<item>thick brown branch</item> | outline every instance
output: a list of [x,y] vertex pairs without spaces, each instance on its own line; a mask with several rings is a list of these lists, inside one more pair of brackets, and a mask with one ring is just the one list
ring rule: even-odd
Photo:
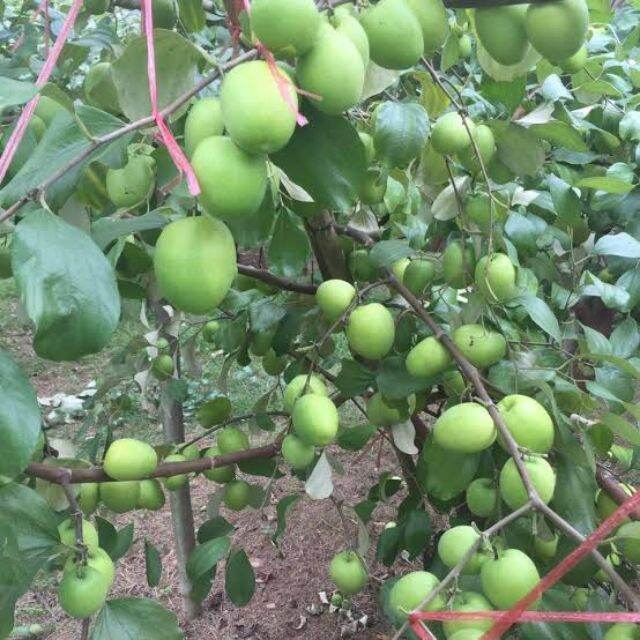
[[[596,467],[596,480],[601,489],[605,491],[617,504],[622,505],[629,499],[629,495],[624,490],[618,479],[607,469],[602,465],[599,462]],[[628,515],[632,519],[640,519],[640,512],[636,511]]]
[[318,286],[311,284],[299,283],[295,281],[280,277],[268,271],[255,268],[251,266],[238,264],[238,271],[239,273],[259,280],[283,290],[291,291],[310,295],[314,295]]

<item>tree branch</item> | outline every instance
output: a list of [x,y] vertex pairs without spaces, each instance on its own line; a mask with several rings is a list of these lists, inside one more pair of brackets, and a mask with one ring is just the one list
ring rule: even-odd
[[247,265],[237,264],[238,272],[242,274],[264,282],[280,289],[311,295],[314,295],[318,286],[311,284],[299,283],[295,281],[277,276],[269,271],[260,269]]

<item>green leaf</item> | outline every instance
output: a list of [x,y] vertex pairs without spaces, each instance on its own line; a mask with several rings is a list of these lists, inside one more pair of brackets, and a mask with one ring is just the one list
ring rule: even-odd
[[257,332],[268,329],[280,321],[285,316],[286,311],[281,304],[277,304],[268,298],[263,298],[250,304],[249,309],[249,314],[252,331]]
[[332,470],[327,457],[326,451],[323,450],[305,484],[305,491],[313,500],[319,500],[328,498],[333,492],[334,487],[332,479]]
[[619,126],[620,139],[640,142],[640,111],[628,111],[620,121]]
[[202,30],[206,24],[206,16],[202,2],[198,0],[178,0],[178,5],[179,21],[188,33],[196,33]]
[[624,194],[628,193],[634,189],[634,185],[617,178],[607,177],[596,177],[584,178],[579,181],[576,186],[586,188],[594,189],[614,194]]
[[554,509],[579,531],[582,535],[587,535],[593,531],[597,525],[598,520],[595,510],[594,498],[597,488],[593,473],[587,466],[581,466],[577,465],[564,455],[559,455],[555,465],[557,478],[553,502]]
[[35,326],[34,349],[40,357],[56,361],[69,361],[99,351],[106,345],[116,328],[120,317],[120,301],[113,268],[89,236],[78,228],[68,224],[58,217],[44,210],[37,210],[26,215],[17,226],[12,239],[12,265],[14,277],[23,307]]
[[196,412],[196,419],[201,426],[206,429],[221,423],[228,419],[231,413],[232,409],[231,401],[225,396],[219,396],[206,402],[200,406]]
[[396,239],[384,240],[376,243],[369,253],[369,258],[374,265],[381,268],[390,267],[397,261],[412,254],[413,250],[407,241]]
[[134,523],[129,523],[117,531],[115,539],[109,548],[105,547],[105,549],[113,560],[116,561],[126,555],[133,543],[134,535]]
[[144,546],[145,566],[147,583],[150,587],[154,587],[158,585],[162,574],[162,563],[160,555],[155,546],[145,537]]
[[277,526],[272,538],[274,544],[278,545],[278,541],[284,533],[286,528],[286,519],[290,510],[303,496],[299,494],[290,494],[280,499],[276,507],[277,521]]
[[116,239],[127,236],[133,233],[149,230],[161,228],[171,221],[168,217],[155,211],[153,211],[142,215],[124,219],[113,219],[106,217],[100,218],[91,224],[91,234],[96,244],[103,250]]
[[634,446],[640,446],[640,430],[623,418],[613,413],[605,413],[604,415],[600,416],[599,421],[611,429],[616,435],[625,440],[630,444]]
[[590,149],[581,137],[577,130],[564,122],[556,120],[553,120],[547,123],[529,126],[529,131],[533,132],[538,138],[548,141],[554,146],[577,152],[586,152]]
[[237,606],[245,606],[251,599],[255,590],[255,577],[253,569],[245,552],[243,549],[238,549],[231,553],[226,563],[225,574],[225,590],[231,601]]
[[400,550],[400,546],[402,538],[402,529],[401,525],[396,525],[383,530],[379,536],[376,551],[376,559],[381,562],[386,566],[391,566]]
[[182,640],[184,636],[178,625],[176,616],[155,601],[144,598],[134,598],[130,597],[111,600],[107,601],[99,614],[91,635],[91,640],[156,640]]
[[31,458],[41,433],[41,419],[40,410],[35,392],[26,376],[6,352],[0,350],[0,386],[2,397],[0,404],[0,475],[13,477],[25,469]]
[[[176,32],[162,29],[155,29],[153,33],[154,40],[158,93],[158,107],[162,109],[193,87],[198,64],[202,56],[193,44]],[[148,84],[145,76],[140,77],[140,69],[147,69],[147,42],[145,37],[138,37],[131,39],[123,52],[114,62],[112,68],[120,107],[129,120],[133,121],[150,115],[151,109]]]
[[402,356],[392,356],[382,361],[378,370],[376,378],[376,383],[380,392],[388,399],[393,400],[407,398],[408,396],[424,389],[430,384],[424,380],[413,377],[408,372],[405,365],[405,358]]
[[363,393],[374,384],[375,380],[373,373],[363,365],[353,359],[342,359],[342,367],[334,382],[335,387],[348,397],[354,397]]
[[346,450],[357,451],[363,448],[366,443],[370,440],[372,436],[376,433],[377,429],[375,425],[365,424],[349,428],[342,429],[339,433],[337,438],[337,442],[340,447]]
[[526,87],[526,77],[524,75],[507,82],[501,82],[494,80],[488,76],[483,76],[480,88],[482,96],[494,103],[502,103],[510,114],[520,105],[525,95]]
[[636,320],[630,317],[628,317],[613,330],[610,337],[610,342],[613,350],[613,354],[621,358],[629,358],[635,353],[640,346],[640,333]]
[[32,82],[20,81],[5,77],[0,77],[0,114],[8,107],[20,105],[24,104],[33,98],[38,92],[38,88]]
[[409,553],[410,558],[416,558],[423,550],[429,541],[429,537],[431,530],[431,523],[429,515],[424,511],[420,509],[416,509],[410,512],[404,523],[403,532],[403,546]]
[[522,76],[526,76],[527,72],[540,60],[541,56],[530,46],[522,61],[517,64],[508,66],[502,65],[493,59],[484,48],[479,40],[480,39],[476,39],[477,56],[478,62],[487,75],[495,80],[505,82],[509,82]]
[[593,253],[599,255],[608,255],[636,259],[640,259],[640,242],[630,235],[624,232],[616,234],[603,236],[594,244]]
[[270,156],[271,160],[286,173],[291,180],[302,188],[320,205],[333,210],[344,211],[354,204],[358,197],[366,172],[365,151],[355,128],[345,118],[327,116],[318,111],[314,111],[309,116],[309,124],[303,127],[298,127],[288,145],[280,151]]
[[276,459],[258,458],[257,459],[241,461],[237,463],[238,469],[245,474],[250,475],[260,476],[268,478],[279,478],[284,476],[278,469]]
[[554,207],[559,219],[572,227],[576,227],[584,224],[581,216],[582,210],[580,200],[578,196],[571,186],[566,182],[553,174],[549,174],[547,179]]
[[215,565],[227,555],[231,545],[230,539],[226,536],[210,540],[195,547],[189,556],[187,563],[187,573],[190,578],[195,581],[207,574]]
[[560,327],[557,319],[547,304],[543,299],[528,293],[515,299],[527,312],[532,321],[558,342],[561,341]]
[[310,248],[307,234],[301,228],[291,213],[283,209],[278,215],[268,251],[269,262],[273,270],[287,277],[293,277],[298,275],[306,264],[310,254]]
[[496,127],[497,136],[496,141],[499,159],[518,176],[534,176],[542,166],[545,158],[544,149],[535,134],[522,126],[511,123],[505,126]]

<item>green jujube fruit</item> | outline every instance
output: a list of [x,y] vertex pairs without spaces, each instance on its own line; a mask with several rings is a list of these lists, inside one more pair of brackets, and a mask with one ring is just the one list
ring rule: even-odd
[[449,31],[449,27],[446,9],[441,0],[405,0],[405,4],[410,8],[416,17],[422,31],[423,41],[423,51],[425,55],[430,56],[445,43]]
[[506,353],[506,340],[501,334],[477,324],[469,324],[457,328],[452,334],[452,339],[466,358],[475,366],[481,369],[490,367],[503,359]]
[[436,276],[436,269],[434,261],[423,259],[413,259],[406,268],[403,274],[402,282],[415,296],[421,296],[427,286],[433,282]]
[[517,293],[517,289],[515,285],[516,275],[516,269],[511,260],[506,254],[499,253],[495,253],[490,256],[483,256],[478,262],[475,271],[475,280],[477,288],[487,300],[494,302],[504,302],[514,297]]
[[529,48],[529,44],[525,28],[525,16],[528,7],[527,3],[518,5],[489,7],[476,9],[475,14],[475,25],[477,35],[482,45],[492,58],[501,64],[509,66],[517,64],[522,61]]
[[[203,475],[209,480],[219,483],[227,483],[233,480],[235,476],[235,467],[231,465],[215,467],[210,469],[203,471]],[[220,455],[220,451],[219,448],[214,446],[206,450],[204,456],[207,457],[214,458]]]
[[508,211],[508,205],[495,195],[493,201],[488,194],[479,194],[470,197],[466,204],[466,212],[470,219],[482,230],[488,232],[492,226],[503,223],[506,219]]
[[431,133],[431,145],[436,152],[442,155],[454,155],[465,151],[471,144],[471,139],[469,134],[475,138],[476,134],[476,125],[468,118],[466,118],[466,123],[457,111],[451,111],[439,117],[433,126]]
[[156,511],[162,508],[165,503],[165,496],[160,481],[155,478],[144,479],[139,482],[139,492],[137,504],[137,508]]
[[[393,585],[389,598],[389,607],[397,621],[404,621],[410,612],[416,609],[426,597],[439,583],[438,577],[426,571],[413,571],[403,576]],[[437,611],[443,609],[446,603],[443,594],[439,594],[422,610],[429,611]]]
[[483,565],[481,571],[481,583],[484,594],[498,610],[509,610],[523,597],[533,589],[540,579],[538,571],[533,561],[522,551],[515,549],[507,549],[500,552],[496,559],[488,559]]
[[365,358],[376,360],[380,359],[389,353],[393,345],[395,337],[395,325],[392,314],[382,305],[378,303],[371,303],[356,308],[350,315],[346,329],[346,333],[350,348],[356,353]]
[[294,434],[289,434],[283,440],[281,449],[283,458],[295,469],[306,469],[311,463],[315,456],[315,450],[313,446],[305,442]]
[[338,411],[331,399],[325,396],[313,394],[306,394],[297,400],[294,406],[292,416],[293,427],[296,434],[302,441],[312,446],[325,446],[334,441],[337,434],[339,423]]
[[145,442],[131,438],[122,438],[114,441],[109,447],[104,458],[103,467],[106,474],[115,480],[137,480],[149,475],[156,469],[158,462],[158,457],[152,446]]
[[124,513],[133,510],[137,508],[140,494],[140,481],[117,481],[115,482],[104,482],[100,484],[100,497],[105,506],[109,509],[117,513]]
[[224,136],[212,136],[199,143],[192,157],[192,165],[201,188],[200,201],[205,211],[213,217],[228,218],[240,218],[252,215],[258,211],[267,189],[267,166],[263,156],[251,155],[236,145],[231,138]]
[[437,375],[443,372],[450,366],[452,359],[447,349],[433,336],[429,336],[418,343],[412,348],[408,354],[405,362],[407,370],[412,376],[420,378],[429,378]]
[[[517,509],[525,504],[529,499],[528,495],[514,460],[510,458],[504,465],[499,475],[499,486],[500,494],[505,503],[513,510]],[[527,470],[532,484],[542,501],[547,504],[552,500],[555,489],[556,475],[548,461],[541,457],[527,457],[523,459],[524,465]]]
[[316,292],[316,301],[326,319],[331,323],[336,322],[348,309],[356,295],[356,290],[351,284],[343,280],[337,279],[327,280],[320,284]]
[[475,254],[471,245],[466,245],[463,252],[463,245],[458,241],[450,242],[442,255],[442,264],[443,278],[452,288],[459,289],[466,287],[472,280],[475,268]]
[[296,401],[302,394],[306,386],[305,394],[310,393],[321,395],[328,396],[328,391],[326,385],[320,377],[314,374],[309,375],[305,374],[300,374],[292,379],[287,385],[283,393],[283,405],[286,412],[291,413]]
[[558,64],[564,73],[575,74],[584,68],[588,59],[588,51],[586,46],[584,43],[577,52],[571,56],[562,60],[558,60]]
[[370,47],[368,38],[366,32],[361,24],[356,17],[352,15],[346,7],[342,6],[336,8],[332,22],[337,32],[347,37],[353,43],[360,54],[365,67],[369,64],[370,56]]
[[445,449],[461,453],[475,453],[483,450],[491,446],[495,440],[497,433],[495,425],[488,411],[482,405],[472,402],[466,402],[454,406],[444,411],[435,423],[433,430],[434,442]]
[[[178,474],[164,478],[164,486],[170,491],[175,491],[188,482],[188,474]],[[187,458],[181,454],[170,454],[164,458],[163,462],[171,463],[182,462],[186,462]]]
[[108,580],[104,574],[88,566],[77,568],[75,566],[68,570],[64,571],[62,580],[58,588],[58,597],[61,607],[69,616],[79,619],[87,618],[101,609],[105,601],[110,586]]
[[171,223],[164,228],[156,244],[154,259],[154,270],[161,294],[175,307],[190,313],[203,314],[217,307],[226,295],[237,273],[235,244],[229,230],[221,221],[204,216],[179,219]]
[[155,162],[150,156],[135,156],[130,158],[124,167],[117,169],[108,169],[106,177],[106,188],[109,199],[119,208],[132,208],[136,207],[148,199],[151,194],[155,183]]
[[366,407],[367,418],[371,424],[378,426],[391,426],[409,419],[410,415],[415,411],[416,403],[416,399],[415,395],[411,395],[405,400],[396,402],[386,401],[380,392],[376,392],[368,399]]
[[457,157],[461,164],[473,175],[479,174],[482,170],[482,166],[487,169],[496,152],[496,148],[495,139],[492,131],[487,125],[481,124],[476,126],[474,138],[475,144],[480,154],[482,165],[480,164],[473,143],[458,153]]
[[[298,104],[297,93],[291,80],[283,71],[270,69],[266,62],[258,60],[243,63],[235,67],[225,76],[221,91],[221,104],[223,120],[228,134],[236,145],[250,154],[266,154],[276,152],[287,144],[295,129]],[[286,90],[288,96],[287,100],[282,92]]]
[[[457,565],[472,546],[477,543],[480,535],[473,527],[466,525],[460,525],[452,527],[443,533],[438,542],[437,552],[441,560],[447,567],[452,568]],[[469,559],[463,570],[464,574],[476,574],[480,572],[481,567],[487,556],[476,552]]]
[[[547,410],[536,399],[520,394],[512,394],[506,396],[498,402],[497,407],[514,439],[518,445],[535,453],[546,454],[551,450],[554,440],[554,424]],[[503,447],[505,447],[500,434],[497,439]]]
[[215,97],[206,97],[194,102],[189,111],[186,118],[184,128],[184,143],[187,156],[191,158],[200,142],[209,137],[222,135],[224,129],[224,125],[220,100]]

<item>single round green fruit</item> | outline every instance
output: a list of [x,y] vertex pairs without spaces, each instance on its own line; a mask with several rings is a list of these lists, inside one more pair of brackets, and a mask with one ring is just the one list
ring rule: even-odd
[[[409,613],[417,609],[426,596],[438,586],[440,580],[434,575],[425,571],[414,571],[403,576],[394,584],[389,595],[389,607],[398,621],[403,621],[407,618]],[[422,611],[435,611],[442,610],[446,604],[443,594],[438,594]]]
[[452,359],[447,349],[434,336],[429,336],[418,343],[409,351],[405,362],[407,370],[411,376],[422,378],[429,378],[435,376],[444,371],[450,366]]
[[256,37],[273,53],[277,56],[292,58],[302,55],[312,48],[318,36],[321,25],[321,16],[313,0],[254,0],[251,4],[251,26]]
[[471,174],[476,175],[481,173],[483,165],[486,170],[497,151],[493,132],[487,125],[481,124],[476,127],[474,138],[477,147],[482,161],[482,166],[478,158],[474,146],[471,145],[462,151],[458,153],[457,157],[460,162]]
[[120,113],[119,99],[117,89],[113,79],[111,62],[98,62],[89,68],[83,84],[83,90],[87,104],[114,114]]
[[108,581],[102,573],[88,566],[80,568],[75,567],[65,572],[58,588],[58,597],[61,607],[69,616],[79,619],[87,618],[101,609],[105,601],[109,588]]
[[494,302],[505,302],[516,296],[517,290],[515,283],[516,279],[516,269],[511,260],[508,256],[502,253],[495,253],[490,256],[483,256],[478,262],[475,271],[475,280],[477,288],[487,300]]
[[571,74],[579,73],[585,66],[588,59],[588,51],[586,46],[584,43],[576,53],[569,57],[559,61],[558,64],[564,73]]
[[615,535],[616,541],[616,545],[620,552],[624,555],[625,559],[634,564],[640,564],[640,522],[638,521],[624,523],[617,531]]
[[[167,490],[172,491],[178,490],[181,487],[188,482],[188,474],[179,474],[177,475],[164,478],[164,484]],[[187,458],[181,454],[171,454],[164,458],[163,462],[173,463],[176,462],[186,462]]]
[[[535,453],[547,453],[552,449],[554,438],[554,427],[552,419],[546,410],[541,404],[531,397],[518,394],[512,394],[505,397],[496,405],[508,428],[518,445]],[[504,443],[499,435],[499,442],[504,448]]]
[[306,443],[313,446],[325,446],[334,441],[337,434],[339,423],[339,415],[334,403],[327,396],[314,394],[306,394],[298,399],[295,403],[292,415],[293,428],[297,435]]
[[160,354],[152,361],[151,370],[154,376],[159,380],[166,380],[172,377],[174,370],[174,365],[173,358],[168,354]]
[[[613,514],[619,507],[618,503],[606,492],[601,489],[599,489],[596,494],[596,510],[601,520],[604,520]],[[620,486],[627,495],[632,496],[636,491],[635,487],[628,484],[622,484],[621,482]],[[626,518],[621,522],[629,522],[631,518]]]
[[251,487],[245,480],[232,480],[226,485],[223,500],[225,505],[229,508],[235,511],[241,511],[249,504],[251,495]]
[[463,244],[457,240],[448,244],[442,255],[442,262],[443,278],[452,288],[459,289],[466,287],[471,283],[475,267],[475,255],[472,245],[466,245],[463,252]]
[[[348,38],[354,45],[358,51],[366,68],[370,60],[370,47],[367,35],[362,25],[355,16],[350,13],[346,7],[336,7],[332,22],[337,32]],[[369,163],[373,160],[370,157]]]
[[485,328],[481,325],[473,324],[468,325],[463,325],[455,330],[452,334],[453,341],[467,359],[475,366],[481,369],[488,368],[503,359],[506,353],[506,340],[501,334]]
[[365,204],[372,205],[380,204],[384,199],[387,189],[387,180],[383,179],[378,169],[368,169],[359,190],[360,201]]
[[200,456],[200,452],[198,448],[196,443],[192,443],[186,446],[181,445],[178,452],[182,454],[188,461],[197,460]]
[[305,91],[320,97],[320,99],[311,98],[311,103],[319,110],[330,115],[337,115],[357,104],[361,97],[364,84],[365,68],[359,51],[350,39],[327,24],[323,26],[315,46],[306,54],[299,59],[297,68],[298,85]]
[[220,454],[230,454],[248,449],[250,444],[247,435],[236,427],[226,427],[217,433],[217,444]]
[[118,481],[116,482],[105,482],[100,484],[100,496],[101,500],[108,509],[117,513],[123,513],[137,509],[140,495],[140,481]]
[[169,30],[173,29],[176,25],[178,17],[178,11],[174,0],[153,0],[152,5],[152,12],[154,28],[166,29]]
[[214,320],[208,322],[203,326],[202,333],[203,337],[207,342],[212,343],[217,339],[217,335],[220,328],[220,323]]
[[287,360],[286,356],[278,356],[274,350],[271,348],[263,358],[262,362],[263,368],[266,374],[271,376],[275,376],[279,375],[283,372],[287,365],[288,360]]
[[544,560],[552,560],[556,555],[559,541],[559,537],[556,533],[551,539],[544,539],[538,535],[534,539],[534,550],[538,557]]
[[461,58],[466,59],[470,58],[472,51],[472,41],[469,35],[466,33],[459,37],[457,44],[458,44],[458,51]]
[[[228,465],[226,466],[215,467],[204,471],[203,474],[206,478],[212,481],[223,484],[232,481],[235,477],[235,469],[234,465]],[[204,457],[214,458],[222,454],[220,450],[216,447],[211,447],[205,451]]]
[[393,316],[384,306],[378,303],[371,303],[356,308],[350,315],[346,330],[346,335],[350,347],[356,354],[371,360],[379,360],[388,354],[393,345],[395,337],[395,326]]
[[159,353],[160,352],[168,352],[170,349],[170,345],[169,341],[165,338],[160,337],[162,338],[158,338],[154,346],[155,346]]
[[156,469],[158,462],[157,454],[151,445],[145,442],[131,438],[123,438],[114,441],[109,447],[105,455],[103,465],[105,473],[115,480],[137,480],[149,475]]
[[[296,90],[291,80],[283,71],[270,69],[266,62],[259,60],[239,64],[226,75],[222,85],[221,96],[222,113],[226,129],[233,142],[246,152],[253,154],[274,153],[286,145],[295,131],[298,102]],[[274,73],[280,74],[280,78],[275,78]],[[287,94],[287,99],[283,95],[284,90]]]
[[482,405],[472,402],[466,402],[451,407],[441,414],[434,426],[433,434],[435,443],[445,449],[462,453],[473,453],[481,451],[492,445],[496,437],[496,428],[490,414]]
[[444,44],[449,31],[449,28],[446,9],[441,0],[405,0],[405,4],[411,9],[417,19],[421,29],[423,38],[423,53],[429,57]]
[[425,288],[431,284],[436,279],[436,269],[434,261],[423,259],[415,259],[410,261],[404,272],[402,282],[413,294],[419,297],[424,293]]
[[466,491],[466,503],[469,510],[472,514],[478,517],[485,518],[490,516],[495,512],[498,505],[498,492],[492,480],[488,478],[477,478],[471,482]]
[[586,0],[554,0],[549,2],[528,5],[525,21],[525,26],[528,39],[532,46],[543,56],[554,63],[564,60],[577,53],[584,43],[589,23],[589,14]]
[[629,623],[616,623],[610,627],[604,635],[603,640],[640,640],[640,625]]
[[139,491],[137,503],[137,508],[156,511],[162,508],[165,503],[165,497],[161,482],[155,478],[150,479],[144,479],[139,482]]
[[415,14],[404,0],[382,0],[377,4],[371,6],[361,14],[361,23],[367,35],[369,41],[371,61],[384,68],[401,70],[409,68],[418,62],[423,53],[424,43],[421,26]]
[[126,209],[134,208],[147,200],[152,193],[155,182],[155,162],[149,156],[135,156],[130,158],[125,166],[119,169],[108,169],[106,176],[106,188],[109,199],[119,208]]
[[[479,540],[480,535],[473,527],[465,525],[459,525],[451,528],[443,533],[438,542],[438,554],[441,560],[447,567],[452,568],[458,564],[469,550]],[[482,565],[486,560],[488,556],[478,553],[474,553],[464,567],[463,572],[469,574],[475,574],[479,573]]]
[[467,126],[466,128],[462,117],[456,110],[445,114],[439,117],[433,126],[431,136],[431,145],[436,152],[442,155],[454,155],[465,151],[471,144],[471,139],[468,132],[475,138],[476,126],[470,119],[466,119]]
[[[461,612],[476,612],[489,611],[493,610],[491,604],[482,594],[470,591],[462,591],[455,595],[451,603],[450,607],[452,611]],[[447,638],[458,637],[460,632],[467,631],[471,632],[474,631],[482,633],[490,629],[494,623],[493,619],[482,618],[482,619],[459,621],[447,621],[443,622],[443,630]]]
[[328,392],[327,388],[322,379],[318,376],[314,374],[309,375],[305,374],[301,374],[292,379],[285,388],[283,395],[283,405],[286,412],[292,413],[294,405],[297,400],[301,395],[306,385],[307,387],[306,393],[327,396]]
[[331,561],[329,568],[329,576],[343,595],[350,596],[355,594],[362,590],[367,581],[368,576],[366,568],[357,553],[353,551],[347,550],[336,554]]
[[87,515],[93,513],[97,508],[99,501],[99,483],[82,483],[80,486],[80,490],[77,497],[78,503],[83,513]]
[[[72,547],[76,546],[75,518],[67,518],[58,525],[58,531],[60,538],[62,544]],[[99,545],[99,540],[97,531],[91,522],[83,519],[82,522],[82,535],[84,544],[94,547]]]
[[356,290],[351,284],[343,280],[337,279],[333,279],[322,282],[316,292],[316,301],[327,321],[331,323],[335,322],[345,313],[352,303],[356,295]]
[[503,65],[509,66],[517,64],[523,60],[529,48],[525,25],[525,17],[528,4],[488,7],[476,9],[475,14],[475,25],[477,35],[484,48],[494,60]]
[[[526,504],[529,498],[513,458],[509,458],[502,469],[499,478],[499,486],[501,497],[513,511]],[[550,502],[555,491],[556,475],[553,469],[546,459],[539,457],[526,457],[524,461],[524,465],[528,472],[533,486],[536,490],[541,500],[546,504]]]
[[372,424],[378,426],[391,426],[407,420],[414,411],[416,404],[416,399],[415,395],[411,395],[405,400],[394,402],[386,401],[380,392],[375,392],[367,401],[366,409],[368,421]]
[[184,124],[184,139],[185,149],[188,157],[191,158],[200,142],[205,139],[212,136],[221,136],[224,130],[224,125],[220,100],[215,97],[207,97],[195,101],[190,108]]
[[409,258],[402,258],[393,263],[391,268],[394,276],[399,282],[403,283],[404,275],[405,271],[411,262]]
[[154,259],[154,270],[161,294],[175,307],[190,313],[203,314],[216,308],[227,294],[237,273],[235,244],[230,230],[220,221],[205,216],[184,218],[171,223],[164,228],[156,244]]
[[[260,155],[251,155],[236,145],[232,139],[224,136],[212,136],[200,142],[196,148],[192,158],[192,164],[201,189],[200,201],[206,212],[211,216],[230,219],[236,219],[250,216],[258,211],[266,192],[267,184],[267,167],[264,157]],[[230,127],[225,118],[225,126]]]
[[470,197],[466,204],[466,211],[469,217],[482,231],[489,232],[495,225],[504,223],[508,213],[508,204],[501,202],[497,204],[495,193],[492,200],[487,194],[478,194],[478,195]]
[[283,439],[282,446],[282,453],[284,460],[288,462],[293,469],[304,469],[308,467],[314,459],[315,455],[314,447],[304,442],[294,434],[289,434]]
[[533,561],[524,553],[516,549],[506,549],[500,553],[497,559],[489,559],[482,565],[481,574],[481,583],[484,594],[497,609],[502,610],[510,609],[523,597],[533,589],[540,579],[539,573]]
[[[86,553],[86,565],[102,574],[107,583],[108,589],[112,586],[115,579],[115,566],[113,561],[107,552],[98,546],[88,546]],[[74,557],[69,557],[65,563],[63,569],[65,573],[70,572],[75,570],[82,571],[82,569],[78,568]]]

